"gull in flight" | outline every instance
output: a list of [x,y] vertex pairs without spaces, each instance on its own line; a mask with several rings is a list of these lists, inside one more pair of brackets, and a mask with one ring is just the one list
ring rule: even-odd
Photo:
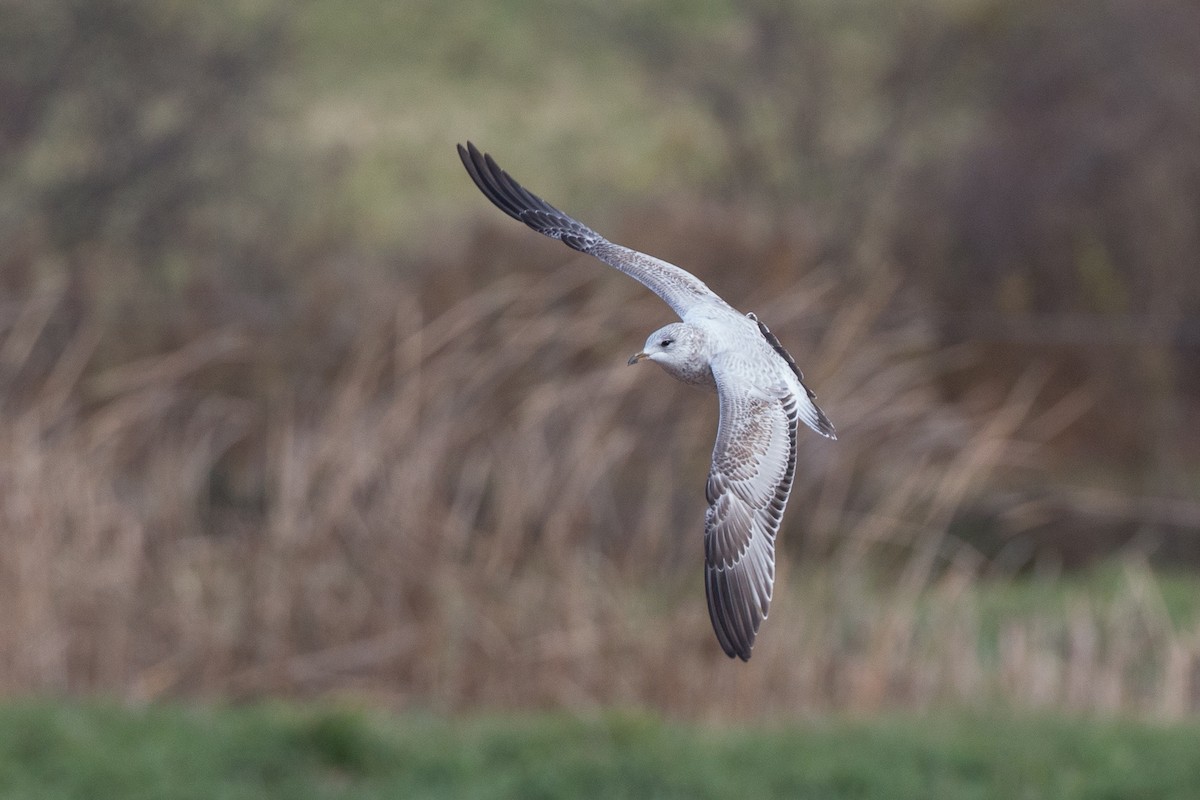
[[798,428],[801,422],[829,439],[836,439],[834,427],[815,403],[815,394],[806,387],[796,362],[755,314],[741,314],[690,273],[674,265],[611,242],[525,189],[492,159],[469,142],[457,150],[470,177],[486,197],[502,211],[540,233],[594,257],[642,283],[668,304],[682,320],[655,331],[628,364],[652,360],[679,381],[717,391],[720,417],[706,489],[708,505],[705,521],[705,584],[708,608],[716,636],[726,655],[748,661],[761,624],[768,614],[775,574],[775,540],[792,485],[796,466]]

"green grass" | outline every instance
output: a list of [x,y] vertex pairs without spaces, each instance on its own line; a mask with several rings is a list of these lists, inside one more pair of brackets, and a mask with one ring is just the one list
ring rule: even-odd
[[1083,570],[1045,578],[1028,576],[980,582],[979,600],[983,618],[994,628],[1011,619],[1040,615],[1050,617],[1063,616],[1075,605],[1083,604],[1093,607],[1110,607],[1117,603],[1135,604],[1152,609],[1177,628],[1191,627],[1200,617],[1200,582],[1196,575],[1182,570],[1158,569],[1151,570],[1141,562],[1110,559]]
[[351,711],[271,705],[232,709],[155,707],[132,710],[112,706],[27,702],[0,707],[0,798],[290,798],[694,798],[717,797],[860,798],[1192,798],[1200,796],[1200,723],[1165,728],[1127,721],[965,715],[804,722],[763,726],[685,726],[638,715],[610,714],[583,719],[558,715],[490,717],[459,721],[421,716],[388,717]]

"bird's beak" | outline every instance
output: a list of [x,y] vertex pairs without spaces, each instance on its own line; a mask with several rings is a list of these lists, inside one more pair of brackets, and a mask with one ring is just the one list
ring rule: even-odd
[[630,357],[627,363],[629,365],[633,365],[639,362],[643,358],[648,357],[648,354],[644,352],[640,352]]

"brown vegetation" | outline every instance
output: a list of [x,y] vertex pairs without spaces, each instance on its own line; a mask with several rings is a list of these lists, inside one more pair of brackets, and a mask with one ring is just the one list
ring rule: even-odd
[[[622,356],[663,308],[587,260],[531,244],[520,233],[484,234],[437,266],[451,284],[453,264],[501,263],[507,272],[431,314],[418,288],[384,284],[364,296],[357,336],[324,390],[255,404],[224,389],[198,390],[235,365],[254,364],[274,347],[244,331],[215,332],[171,353],[93,374],[86,368],[97,337],[86,329],[44,365],[27,362],[62,297],[30,298],[4,334],[2,351],[11,370],[43,376],[0,425],[3,660],[0,676],[4,691],[115,691],[125,696],[348,692],[438,709],[644,703],[679,714],[737,714],[1006,698],[1052,706],[1180,711],[1195,706],[1196,634],[1178,632],[1155,605],[1152,580],[1142,579],[1112,604],[1005,620],[990,657],[974,582],[985,559],[948,530],[1003,468],[1030,455],[1015,439],[1040,386],[1036,375],[976,404],[988,413],[972,416],[938,399],[938,383],[954,359],[931,347],[917,304],[901,302],[891,285],[853,293],[822,270],[799,270],[784,241],[769,245],[798,275],[791,288],[770,298],[735,297],[763,314],[799,353],[844,434],[835,446],[808,436],[782,542],[800,568],[783,566],[779,595],[752,664],[740,671],[717,651],[705,614],[699,568],[703,477],[714,423],[712,401],[650,371],[625,368]],[[763,263],[763,251],[716,232],[741,263]],[[703,260],[696,268],[717,283],[722,271]]]

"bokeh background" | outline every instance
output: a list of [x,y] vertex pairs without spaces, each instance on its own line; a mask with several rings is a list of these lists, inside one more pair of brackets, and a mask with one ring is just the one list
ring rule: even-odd
[[[1200,711],[1200,10],[1192,0],[859,0],[792,2],[246,0],[3,0],[0,24],[0,694],[149,699],[360,698],[384,708],[434,713],[636,707],[686,720],[997,706],[1179,718]],[[840,434],[836,444],[806,436],[783,532],[776,600],[749,665],[722,656],[706,618],[702,579],[703,485],[717,416],[714,400],[624,361],[671,312],[637,284],[506,219],[472,187],[453,150],[469,137],[536,192],[616,240],[688,267],[738,308],[759,313],[796,357]]]

